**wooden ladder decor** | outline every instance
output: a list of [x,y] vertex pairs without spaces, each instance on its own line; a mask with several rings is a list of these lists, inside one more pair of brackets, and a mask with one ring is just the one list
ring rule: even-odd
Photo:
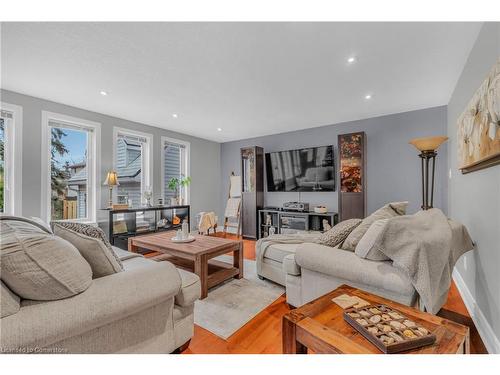
[[227,231],[227,228],[236,228],[236,233],[239,237],[241,234],[241,176],[236,176],[232,171],[230,178],[230,184],[229,189],[228,198],[224,215],[224,224],[223,231],[226,235]]

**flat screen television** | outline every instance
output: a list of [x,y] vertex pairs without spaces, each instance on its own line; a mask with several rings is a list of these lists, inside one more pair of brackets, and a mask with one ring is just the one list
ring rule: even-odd
[[266,164],[267,192],[320,192],[335,191],[335,175],[333,146],[321,146],[301,149],[267,153],[265,154]]

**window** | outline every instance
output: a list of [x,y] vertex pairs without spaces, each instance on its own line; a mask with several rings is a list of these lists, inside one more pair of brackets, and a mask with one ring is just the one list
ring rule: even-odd
[[22,108],[18,106],[5,103],[0,103],[0,213],[22,215],[22,143]]
[[[162,160],[162,177],[163,197],[167,205],[171,198],[176,198],[175,191],[168,188],[169,181],[173,178],[181,179],[190,176],[189,166],[190,146],[189,142],[182,141],[165,137],[162,137],[162,147],[163,151]],[[189,187],[185,188],[179,187],[179,193],[183,204],[188,204],[189,200]]]
[[152,162],[151,158],[152,152],[152,135],[145,133],[114,127],[114,167],[117,173],[119,185],[117,188],[117,202],[122,203],[127,203],[131,201],[134,207],[140,206],[145,202],[144,197],[144,191],[152,189]]
[[48,221],[59,220],[72,220],[90,222],[96,222],[97,199],[100,191],[97,177],[100,133],[100,124],[59,114],[50,113],[42,111],[43,132],[42,167],[42,192],[43,196],[42,211]]

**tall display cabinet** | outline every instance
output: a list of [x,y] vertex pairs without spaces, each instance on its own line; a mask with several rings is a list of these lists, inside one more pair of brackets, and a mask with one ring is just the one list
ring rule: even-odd
[[263,178],[264,168],[264,152],[263,148],[256,146],[241,148],[241,165],[242,187],[241,219],[242,221],[242,235],[244,238],[257,239],[258,219],[257,214],[259,210],[263,208],[264,202],[264,182]]
[[338,136],[339,163],[340,171],[339,208],[339,213],[341,221],[353,218],[364,218],[366,215],[366,136],[364,132],[358,132],[356,133],[343,134]]

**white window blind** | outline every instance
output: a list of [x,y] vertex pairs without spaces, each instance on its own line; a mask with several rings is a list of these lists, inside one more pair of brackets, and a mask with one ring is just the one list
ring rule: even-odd
[[117,191],[117,196],[120,202],[130,201],[134,207],[142,206],[145,202],[144,197],[144,191],[152,189],[152,180],[153,176],[152,169],[152,135],[115,127],[114,134],[114,139],[115,145],[114,152],[115,154],[114,167],[118,175],[119,185]]
[[13,118],[13,114],[11,112],[2,110],[0,112],[0,117],[3,119],[11,119]]
[[136,135],[126,134],[118,133],[117,137],[131,143],[147,143],[147,141],[148,141],[146,137],[144,137]]
[[[186,146],[182,144],[179,144],[171,142],[164,142],[164,182],[165,186],[164,193],[165,191],[164,198],[166,199],[175,197],[175,191],[169,190],[168,185],[169,181],[173,178],[179,179],[186,176]],[[181,192],[185,198],[184,192]]]

